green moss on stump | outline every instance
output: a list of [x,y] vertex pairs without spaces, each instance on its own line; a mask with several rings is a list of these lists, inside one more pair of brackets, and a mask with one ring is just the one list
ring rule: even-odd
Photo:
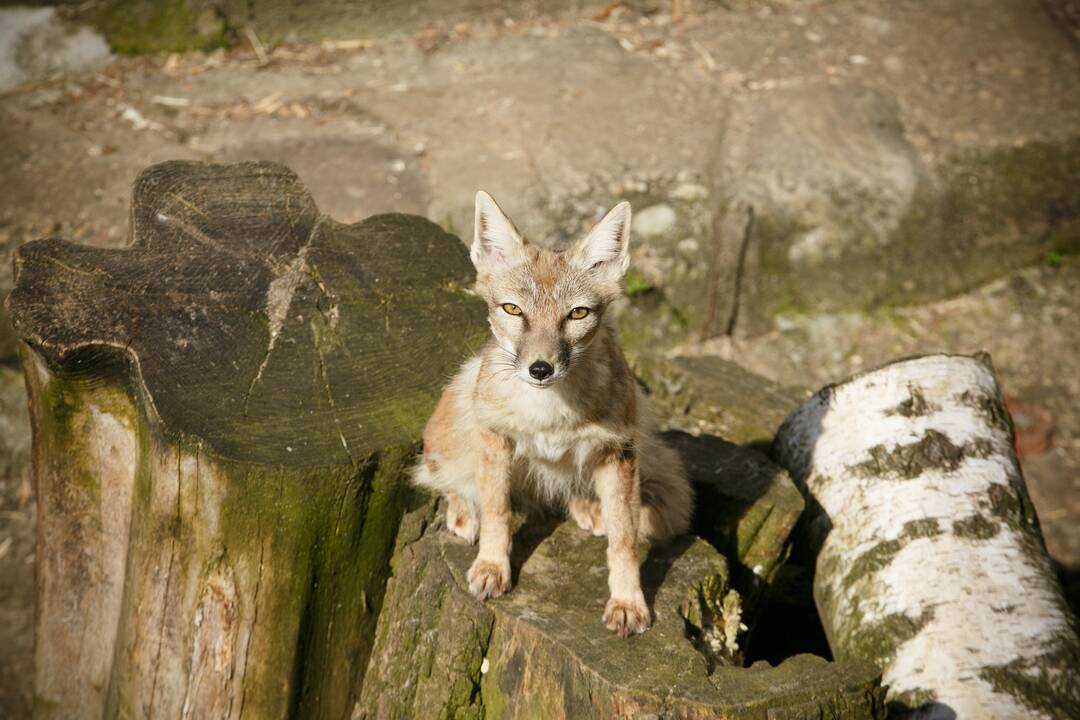
[[231,45],[235,40],[235,32],[229,25],[215,3],[201,0],[108,0],[97,9],[93,20],[114,51],[123,54],[137,54],[194,50],[208,50]]
[[[369,717],[453,717],[482,705],[484,718],[576,718],[678,716],[742,718],[791,717],[869,718],[883,716],[883,690],[875,683],[875,671],[865,665],[828,663],[812,656],[798,656],[773,669],[763,664],[749,668],[717,666],[713,671],[686,635],[686,601],[707,577],[709,587],[722,587],[726,572],[724,560],[706,543],[686,537],[669,548],[650,551],[642,564],[644,593],[656,617],[653,627],[641,636],[622,640],[602,626],[601,617],[607,597],[605,541],[582,532],[571,523],[528,522],[514,540],[514,589],[504,597],[484,604],[469,596],[465,577],[476,550],[447,534],[436,517],[418,539],[399,547],[397,563],[359,707]],[[479,694],[464,702],[465,692],[453,689],[453,680],[472,676],[471,665],[458,663],[462,647],[470,658],[482,656]],[[417,524],[411,516],[402,523],[412,537]],[[474,630],[490,627],[489,637]],[[431,510],[419,510],[426,520]]]

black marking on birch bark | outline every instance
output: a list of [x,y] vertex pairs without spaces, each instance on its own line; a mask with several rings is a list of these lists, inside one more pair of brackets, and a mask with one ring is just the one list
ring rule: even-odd
[[996,522],[989,520],[979,513],[954,521],[952,525],[953,533],[960,537],[973,540],[984,540],[996,536],[1000,530],[1000,525]]
[[873,478],[894,476],[907,480],[917,478],[926,470],[956,471],[967,457],[987,457],[994,450],[988,441],[981,439],[959,446],[954,444],[945,434],[933,429],[928,429],[922,439],[917,442],[894,446],[891,450],[882,445],[869,448],[870,459],[848,466],[848,470],[856,476]]
[[1037,527],[1037,520],[1030,502],[1023,493],[1011,484],[994,483],[989,486],[987,494],[988,512],[1011,528],[1026,533],[1033,527]]
[[862,578],[887,566],[901,549],[912,539],[932,537],[942,533],[937,518],[925,518],[906,522],[898,537],[879,543],[856,558],[843,578],[842,586],[845,590]]
[[1009,695],[1035,713],[1064,720],[1080,718],[1080,687],[1069,673],[1047,671],[1047,668],[1080,668],[1080,653],[1075,642],[1063,642],[1057,647],[1035,659],[1019,658],[1004,665],[985,667],[978,674],[998,692]]
[[928,402],[922,392],[917,386],[909,385],[910,396],[895,407],[885,411],[885,415],[898,415],[909,418],[924,416],[941,409],[938,405]]
[[847,625],[853,629],[844,647],[850,650],[849,656],[870,660],[880,667],[892,660],[898,647],[919,633],[934,617],[934,609],[930,607],[924,609],[919,616],[914,618],[902,613],[892,613],[877,621],[867,621],[860,613]]
[[1000,395],[970,390],[966,390],[956,396],[955,400],[960,404],[971,408],[976,411],[986,424],[1005,433],[1011,438],[1013,434],[1013,423]]

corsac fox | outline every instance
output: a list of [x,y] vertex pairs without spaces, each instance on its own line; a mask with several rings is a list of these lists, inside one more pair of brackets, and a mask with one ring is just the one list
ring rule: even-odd
[[445,389],[425,429],[423,457],[415,469],[414,481],[447,497],[447,528],[470,543],[479,539],[478,554],[467,575],[471,592],[480,598],[496,597],[510,590],[511,498],[532,498],[563,506],[583,530],[608,537],[609,598],[602,618],[605,626],[622,636],[644,632],[652,621],[641,591],[637,539],[663,542],[687,530],[694,499],[678,455],[657,438],[642,394],[624,358],[613,322],[604,312],[619,295],[629,263],[630,204],[619,203],[581,240],[561,253],[528,243],[489,195],[481,191],[476,194],[475,233],[470,255],[477,271],[476,292],[487,302],[492,337],[479,353],[467,361]]

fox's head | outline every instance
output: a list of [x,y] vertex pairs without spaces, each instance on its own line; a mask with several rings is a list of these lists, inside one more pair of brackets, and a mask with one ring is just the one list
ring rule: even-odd
[[607,306],[620,295],[623,277],[629,265],[630,204],[624,201],[615,206],[591,231],[565,251],[553,251],[528,243],[487,192],[479,191],[476,196],[475,235],[470,255],[478,273],[476,289],[488,304],[490,327],[516,377],[536,387],[548,387],[567,373],[595,337]]

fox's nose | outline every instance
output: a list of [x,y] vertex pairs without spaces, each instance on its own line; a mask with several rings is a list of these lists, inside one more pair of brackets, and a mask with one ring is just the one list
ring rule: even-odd
[[545,361],[541,360],[537,360],[529,366],[529,373],[534,379],[543,380],[547,378],[553,374],[553,369],[552,365]]

